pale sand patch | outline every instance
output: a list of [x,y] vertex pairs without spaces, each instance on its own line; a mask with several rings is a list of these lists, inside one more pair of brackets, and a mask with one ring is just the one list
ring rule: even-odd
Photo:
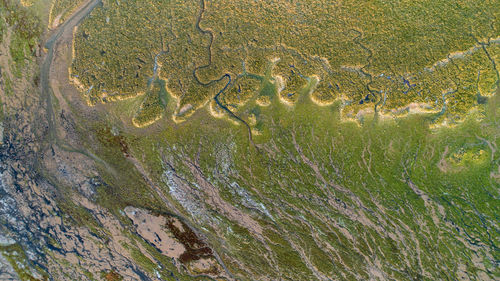
[[[73,76],[71,64],[69,62],[68,67],[69,81],[74,84],[76,88],[82,91],[84,91],[85,88],[78,78]],[[76,36],[75,36],[78,30],[78,25],[75,25],[72,32],[72,36],[71,53],[72,51],[71,62],[72,62],[76,59],[75,40]]]
[[[407,117],[411,115],[424,114],[433,114],[441,112],[441,108],[437,108],[433,107],[427,103],[410,103],[408,105],[383,112],[377,112],[379,120],[393,120],[397,118],[402,118]],[[362,117],[375,114],[374,108],[366,108],[359,110],[355,115],[352,110],[348,113],[344,113],[344,107],[340,108],[341,116],[341,122],[354,122],[360,125],[359,121],[360,121]],[[450,128],[451,127],[456,126],[456,124],[449,124],[445,119],[443,122],[429,125],[431,129],[434,129],[444,127]]]
[[411,103],[406,107],[408,110],[410,115],[411,114],[417,114],[436,113],[438,112],[442,109],[437,109],[431,106],[430,104],[426,103]]
[[294,105],[295,103],[290,101],[290,100],[285,99],[282,95],[278,95],[279,99],[279,100],[281,103],[290,107]]
[[[69,252],[65,254],[53,252],[57,257],[68,261],[76,266],[84,264],[92,265],[90,271],[95,274],[99,274],[100,269],[107,268],[113,264],[118,263],[126,266],[123,259],[132,260],[129,250],[124,248],[123,245],[133,243],[130,238],[124,235],[125,229],[115,216],[111,215],[107,210],[102,208],[86,198],[75,194],[72,198],[73,202],[76,202],[83,207],[91,211],[95,219],[102,225],[102,229],[106,232],[110,239],[106,245],[94,240],[86,228],[83,227],[76,230],[78,234],[84,238],[84,242],[80,245],[72,243],[70,236],[63,235],[59,242],[67,247],[67,250],[77,252],[75,247],[84,247],[87,254],[86,258],[100,257],[100,260],[84,260]],[[123,267],[122,266],[120,274],[127,276],[134,276],[131,268]],[[141,244],[136,244],[143,255],[152,260],[155,259],[143,248]],[[105,257],[114,257],[108,255],[113,253],[115,256],[112,263],[105,262]],[[48,215],[49,221],[59,221],[60,218]],[[109,250],[109,254],[105,253]]]
[[395,120],[396,118],[393,114],[389,113],[390,114],[381,113],[383,112],[377,112],[379,120],[387,121],[390,120]]
[[261,96],[256,99],[256,104],[262,107],[265,107],[270,106],[271,102],[269,97],[267,96]]
[[215,101],[211,101],[209,105],[209,113],[215,118],[222,119],[225,115],[222,109],[223,108],[220,108]]
[[180,115],[186,114],[185,113],[193,108],[192,104],[187,104],[185,105],[181,108],[180,109],[177,114]]
[[273,65],[280,61],[280,58],[278,57],[274,57],[268,60],[273,64]]
[[453,123],[449,123],[448,120],[445,119],[445,120],[439,123],[431,124],[429,126],[430,129],[435,130],[442,128],[453,128],[457,126],[457,124]]
[[161,113],[154,118],[144,123],[138,123],[135,117],[132,119],[132,123],[135,127],[142,128],[149,126],[153,124],[162,118],[163,118],[164,114],[162,113]]
[[342,121],[350,122],[354,122],[360,125],[359,122],[362,117],[369,115],[373,115],[374,113],[374,108],[370,108],[372,107],[368,108],[365,108],[358,111],[354,116],[350,117],[341,117]]
[[29,7],[33,5],[33,1],[25,0],[21,0],[20,2],[23,7]]
[[140,236],[152,244],[166,256],[178,259],[186,250],[184,246],[174,238],[164,226],[166,226],[167,222],[166,218],[162,216],[155,216],[144,210],[129,206],[124,209],[126,214],[133,222]]
[[276,85],[277,93],[279,94],[285,88],[286,84],[285,80],[284,79],[281,75],[275,75],[277,76],[273,76],[275,87]]
[[197,109],[192,106],[191,104],[187,104],[180,108],[180,99],[178,99],[176,109],[172,115],[172,119],[176,124],[181,123],[183,122],[194,113]]
[[232,118],[225,112],[223,108],[222,108],[213,100],[209,103],[208,108],[208,110],[211,116],[218,119],[222,119],[224,118],[229,121],[233,124],[237,126],[241,123],[237,121]]
[[338,99],[334,99],[330,101],[321,101],[316,98],[315,97],[311,95],[311,99],[313,103],[319,106],[329,106],[335,103]]
[[181,123],[185,121],[196,112],[201,108],[207,105],[207,103],[210,103],[211,99],[208,99],[203,103],[195,107],[191,104],[187,104],[180,108],[180,98],[176,96],[174,96],[170,90],[166,87],[167,91],[173,98],[177,99],[177,103],[176,108],[173,114],[172,115],[172,120],[177,124]]
[[60,23],[60,20],[63,14],[62,12],[61,14],[60,14],[57,16],[56,16],[51,25],[51,28],[54,29],[58,27]]
[[252,127],[251,133],[252,131],[252,135],[254,135],[258,136],[262,135],[262,132],[260,130],[253,128]]
[[56,2],[57,1],[53,0],[51,4],[51,6],[49,10],[48,26],[49,30],[51,28],[51,24],[53,21],[53,17],[54,19],[53,14],[54,6]]
[[204,273],[214,269],[221,271],[218,262],[213,258],[201,258],[201,259],[194,261],[190,262],[188,266],[190,270],[191,271],[197,273]]
[[277,93],[278,97],[280,102],[288,106],[292,106],[296,103],[290,101],[290,100],[285,99],[281,93],[285,88],[286,86],[286,82],[282,76],[278,75],[274,76],[273,76],[275,87],[276,85]]
[[362,126],[360,122],[362,117],[375,114],[373,108],[366,108],[359,110],[355,115],[353,110],[349,111],[348,113],[344,113],[344,108],[343,106],[340,110],[340,116],[341,122],[351,122],[357,124],[358,126]]
[[136,98],[144,95],[146,93],[144,92],[140,92],[128,94],[117,94],[112,96],[108,96],[107,93],[104,92],[105,95],[103,97],[107,98],[109,103],[110,100],[111,102],[116,101],[121,101]]
[[388,119],[392,119],[406,117],[410,115],[419,114],[426,114],[437,113],[442,110],[439,108],[432,107],[430,104],[426,103],[410,103],[408,105],[390,110],[386,111],[385,113],[379,112],[379,116]]
[[173,225],[181,232],[185,232],[184,228],[180,221],[178,219],[174,218],[173,221]]
[[312,80],[310,83],[314,83],[311,87],[311,88],[308,94],[310,97],[312,102],[317,105],[320,106],[329,106],[339,100],[339,98],[334,99],[329,101],[325,101],[319,100],[313,95],[311,94],[315,91],[316,87],[321,80],[320,76],[314,75],[309,78]]
[[162,76],[162,70],[160,67],[158,70],[158,76],[160,79],[165,81],[165,88],[169,95],[176,100],[176,109],[175,109],[173,114],[172,115],[172,120],[177,124],[181,123],[185,121],[185,118],[190,117],[188,116],[190,115],[181,117],[175,112],[180,112],[180,96],[174,95],[172,90],[168,87],[168,80],[166,77]]
[[162,68],[159,62],[158,74],[158,78],[165,81],[166,84],[165,87],[166,90],[171,97],[177,101],[175,109],[172,115],[172,120],[177,124],[181,123],[191,116],[197,111],[203,107],[210,103],[211,99],[209,98],[202,103],[195,107],[191,104],[186,104],[181,109],[181,98],[182,94],[176,95],[174,91],[173,91],[168,87],[169,81],[166,77],[162,75]]
[[[447,55],[447,57],[436,62],[430,67],[425,68],[425,70],[430,71],[434,71],[437,67],[441,67],[447,65],[451,60],[456,59],[461,59],[467,56],[472,54],[477,51],[482,49],[482,45],[476,45],[464,51],[456,51],[451,53]],[[500,37],[497,37],[492,39],[488,40],[489,44],[500,44]]]
[[453,123],[448,122],[451,120],[445,118],[442,122],[428,125],[430,129],[435,130],[442,128],[453,128],[464,122],[467,119],[471,120],[471,118],[473,118],[478,122],[482,121],[484,119],[484,115],[482,115],[478,106],[475,106],[468,110],[466,114],[464,114],[464,118],[457,121],[456,119]]

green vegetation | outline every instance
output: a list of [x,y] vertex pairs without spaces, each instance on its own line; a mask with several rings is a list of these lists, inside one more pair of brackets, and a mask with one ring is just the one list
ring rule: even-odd
[[450,156],[450,161],[453,165],[466,167],[471,168],[476,165],[487,160],[489,155],[486,151],[482,149],[474,148],[467,150],[465,148],[461,147],[458,151]]
[[[129,205],[161,213],[169,211],[158,189],[198,232],[174,233],[178,240],[185,239],[190,251],[180,259],[187,264],[216,253],[238,280],[366,280],[381,277],[394,280],[493,279],[500,275],[498,264],[500,257],[498,228],[500,172],[498,58],[500,54],[498,1],[344,1],[340,4],[320,0],[294,1],[136,1],[103,1],[76,30],[70,75],[89,105],[111,102],[94,119],[75,115],[75,134],[81,135],[82,152],[93,159],[100,176],[95,202],[113,213],[126,228],[122,234],[133,242],[122,244],[140,269],[166,280],[198,280],[205,276],[193,277],[133,231],[133,225],[121,212]],[[54,184],[60,197],[55,198],[66,222],[91,229],[93,233],[106,237],[106,230],[101,229],[90,211],[71,201],[71,189]],[[11,54],[18,65],[32,49],[28,37],[12,37]],[[51,13],[67,15],[79,2],[56,1]],[[106,271],[100,277],[106,280],[121,280],[120,272]],[[250,140],[243,122],[248,122],[254,134]],[[1,249],[10,259],[13,263],[15,251]],[[143,128],[171,113],[151,128]],[[233,123],[211,117],[228,117]],[[211,111],[196,111],[206,105]]]
[[68,18],[80,5],[84,3],[84,0],[52,0],[52,5],[50,10],[49,19],[49,28],[56,27],[68,19]]
[[[196,161],[209,182],[217,187],[225,200],[252,215],[265,229],[265,239],[261,240],[238,222],[229,220],[222,215],[192,213],[188,208],[184,212],[206,228],[211,241],[231,271],[244,281],[262,276],[298,280],[317,280],[317,273],[345,280],[370,278],[370,268],[377,267],[389,277],[398,280],[457,278],[466,271],[471,277],[493,278],[499,271],[494,265],[498,256],[495,214],[499,212],[497,199],[491,197],[500,184],[492,175],[498,172],[499,151],[490,149],[498,144],[498,119],[483,118],[491,121],[478,121],[472,116],[454,128],[429,129],[435,115],[414,115],[386,122],[366,118],[360,127],[351,123],[340,122],[338,107],[318,107],[311,103],[302,103],[292,111],[286,104],[275,103],[254,112],[264,124],[261,136],[253,136],[260,148],[258,153],[249,143],[243,127],[229,125],[223,121],[203,122],[209,113],[201,113],[174,129],[169,126],[171,120],[159,131],[149,132],[130,145],[131,154],[144,156],[143,164],[159,179],[166,168],[161,159],[167,159],[178,175],[195,187],[198,183],[185,162]],[[443,159],[449,163],[451,173],[443,170],[441,164]],[[223,237],[211,237],[213,231],[224,233]],[[166,192],[172,187],[164,185]]]
[[[120,209],[130,205],[149,209],[162,205],[160,199],[150,190],[148,185],[141,176],[139,172],[135,170],[133,164],[126,160],[126,156],[129,152],[129,139],[122,135],[114,135],[110,127],[100,125],[96,125],[92,131],[96,132],[97,139],[92,138],[85,144],[103,159],[106,159],[106,164],[102,163],[98,163],[98,167],[103,184],[97,191],[99,195],[99,203],[108,208],[117,215]],[[134,171],[129,173],[119,174],[112,171]]]
[[7,76],[5,76],[4,79],[4,90],[6,95],[9,96],[13,94],[12,80]]
[[7,260],[21,279],[21,280],[36,281],[43,280],[47,280],[47,276],[41,276],[37,278],[34,277],[32,271],[32,265],[28,263],[28,260],[22,248],[19,244],[6,245],[8,246],[2,245],[0,247],[0,252]]
[[[282,1],[256,4],[251,1],[187,1],[179,2],[149,1],[128,1],[124,3],[105,1],[79,29],[74,42],[75,58],[72,68],[73,78],[91,104],[134,97],[147,91],[148,82],[157,66],[161,78],[166,81],[168,92],[179,101],[173,115],[175,120],[182,121],[224,89],[220,99],[226,110],[211,102],[212,111],[218,116],[227,110],[236,111],[247,120],[253,107],[240,108],[256,95],[255,103],[268,107],[277,93],[286,104],[296,104],[300,95],[310,94],[313,101],[322,105],[329,105],[338,100],[342,101],[343,117],[357,119],[369,110],[396,116],[409,105],[414,109],[440,113],[434,121],[454,124],[463,121],[465,113],[478,105],[478,92],[485,97],[493,94],[498,86],[498,73],[494,63],[500,44],[495,11],[500,9],[496,1],[477,2],[443,1],[428,3],[407,1],[388,3],[379,1],[361,4],[356,1],[348,1],[338,6],[319,0],[303,3]],[[257,82],[245,83],[243,91],[241,77],[255,77],[270,81],[274,89],[271,94]],[[138,116],[138,125],[157,119],[163,109],[156,107],[145,117]],[[224,74],[232,78],[231,84],[225,87]],[[441,16],[444,10],[448,11],[447,17]]]
[[[10,0],[2,0],[0,3],[0,43],[2,43],[6,36],[9,36],[10,43],[9,46],[10,53],[13,63],[13,69],[16,77],[20,77],[26,62],[35,52],[42,29],[40,21],[33,10],[22,6],[18,1]],[[8,28],[6,27],[11,27],[10,32],[7,32]]]
[[10,26],[14,27],[13,33],[19,34],[20,37],[28,41],[30,48],[34,48],[40,35],[42,31],[39,18],[33,15],[33,11],[22,6],[17,1],[9,0],[2,0],[1,5],[2,20],[6,21],[0,26],[3,26],[2,31],[5,27],[5,23]]
[[152,84],[149,89],[146,93],[143,101],[137,114],[132,121],[135,126],[139,127],[143,127],[153,123],[163,117],[167,103],[168,97],[165,86],[165,82],[157,78]]

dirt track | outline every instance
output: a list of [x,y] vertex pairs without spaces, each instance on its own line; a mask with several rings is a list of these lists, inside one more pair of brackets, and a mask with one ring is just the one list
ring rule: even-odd
[[41,66],[40,75],[40,80],[42,99],[46,101],[47,111],[47,116],[49,127],[49,132],[48,134],[49,144],[55,141],[57,137],[55,123],[55,119],[52,101],[52,97],[53,91],[51,87],[50,80],[51,69],[54,58],[54,51],[56,47],[64,41],[71,40],[73,28],[81,22],[97,5],[101,3],[101,0],[92,0],[87,2],[83,5],[66,21],[52,32],[52,34],[45,43],[44,47],[47,49],[47,54]]

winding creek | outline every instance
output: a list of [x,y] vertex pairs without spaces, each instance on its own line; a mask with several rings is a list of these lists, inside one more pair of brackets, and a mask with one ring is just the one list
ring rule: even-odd
[[220,77],[220,78],[206,82],[201,81],[196,73],[200,70],[210,67],[212,63],[212,47],[214,39],[214,36],[212,31],[208,29],[203,29],[200,25],[204,13],[206,8],[205,4],[205,0],[200,0],[200,12],[197,19],[196,24],[196,28],[203,34],[208,34],[210,37],[208,48],[208,63],[204,65],[198,66],[193,69],[193,75],[196,81],[200,84],[204,86],[208,86],[214,83],[219,82],[228,77],[228,82],[213,98],[218,106],[228,113],[228,115],[232,117],[245,125],[247,129],[248,133],[249,140],[252,145],[257,148],[257,147],[253,141],[252,132],[250,125],[244,120],[233,112],[226,106],[221,103],[219,99],[219,96],[224,93],[227,88],[231,85],[231,76],[228,72]]
[[[46,54],[41,65],[40,72],[40,78],[41,96],[46,104],[48,127],[47,144],[47,148],[53,145],[64,146],[64,140],[60,140],[57,133],[56,116],[54,111],[52,98],[53,92],[50,82],[50,76],[54,59],[54,52],[58,45],[62,43],[69,32],[72,38],[73,29],[81,23],[93,10],[98,5],[102,4],[102,0],[90,0],[84,4],[66,21],[54,30],[50,36],[45,42]],[[186,218],[182,217],[176,209],[164,195],[163,190],[153,183],[138,160],[131,156],[127,159],[129,159],[143,176],[145,180],[160,197],[171,211],[177,214],[173,214],[180,219],[199,237],[204,237],[203,233],[194,227]],[[228,276],[233,277],[233,276],[215,249],[213,249],[213,254]],[[158,65],[157,60],[159,56],[168,52],[164,50],[155,56],[154,73],[152,79],[154,80],[157,76]],[[89,151],[76,151],[100,162],[105,162]],[[229,82],[219,93],[216,97],[226,89],[231,82],[230,76],[226,74],[217,81],[220,81],[226,77],[229,77]],[[220,106],[231,113],[227,107]],[[72,148],[68,149],[61,147],[65,150],[76,150]],[[233,114],[235,118],[244,121]],[[216,98],[217,103],[220,104]]]
[[65,32],[72,32],[73,28],[79,24],[98,4],[102,3],[101,0],[91,0],[75,12],[71,17],[55,30],[52,36],[45,42],[44,46],[47,50],[47,54],[42,64],[40,72],[40,81],[42,98],[46,101],[47,118],[49,129],[48,137],[49,143],[53,143],[57,138],[55,123],[55,118],[52,101],[52,90],[50,86],[50,73],[52,64],[54,57],[54,49],[57,45],[58,41]]

